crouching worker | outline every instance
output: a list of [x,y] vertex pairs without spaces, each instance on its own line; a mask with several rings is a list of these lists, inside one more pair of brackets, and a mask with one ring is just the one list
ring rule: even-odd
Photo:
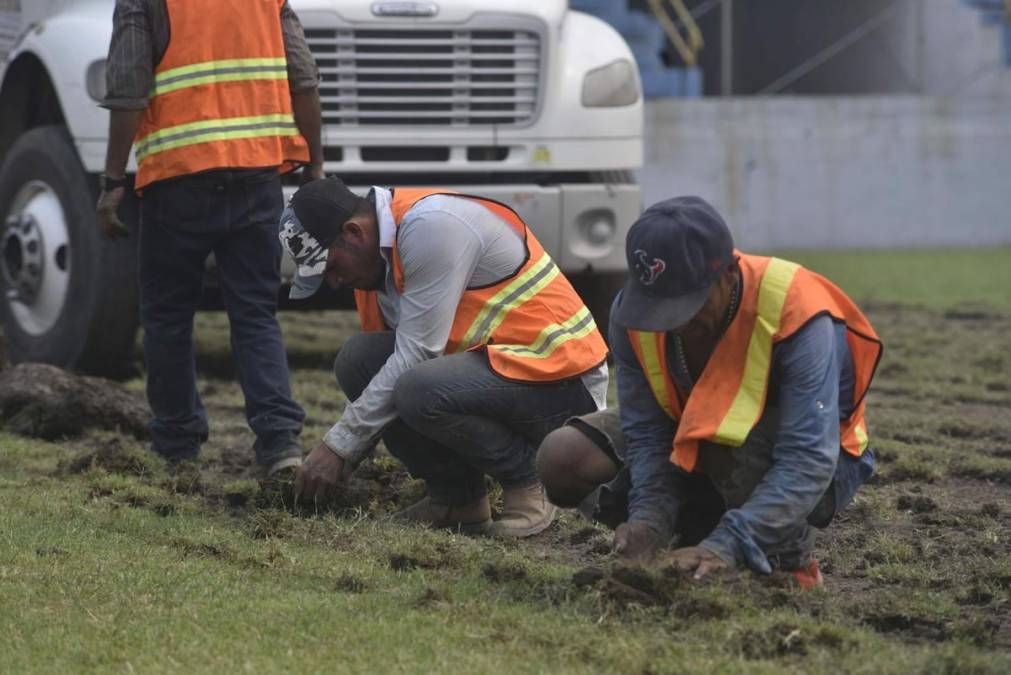
[[[518,537],[538,533],[552,523],[556,508],[546,500],[533,463],[537,446],[547,434],[571,417],[603,408],[607,390],[606,347],[590,313],[533,234],[511,209],[490,200],[432,189],[373,188],[365,199],[354,195],[336,178],[312,182],[296,193],[282,218],[282,243],[299,266],[291,297],[308,297],[322,284],[354,287],[363,333],[353,337],[342,347],[335,364],[336,377],[349,402],[341,418],[306,460],[295,488],[304,501],[322,498],[382,437],[389,451],[428,486],[428,497],[397,515],[404,520],[429,526]],[[484,477],[491,476],[502,485],[504,504],[499,521],[492,523]]]
[[631,228],[626,243],[630,278],[613,305],[610,342],[616,365],[619,408],[579,417],[547,437],[538,452],[538,470],[552,502],[580,509],[616,529],[612,545],[620,558],[651,559],[676,536],[671,563],[698,579],[725,568],[746,567],[757,572],[792,571],[802,586],[818,585],[822,579],[812,554],[815,528],[826,527],[874,470],[864,417],[864,399],[882,350],[877,334],[853,302],[829,281],[789,261],[736,252],[727,226],[713,207],[697,197],[670,199],[650,207]]

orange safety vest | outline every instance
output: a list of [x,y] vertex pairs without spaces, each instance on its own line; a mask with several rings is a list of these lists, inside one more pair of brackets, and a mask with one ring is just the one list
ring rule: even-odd
[[[488,286],[467,289],[460,298],[444,354],[485,349],[493,371],[507,379],[529,382],[556,381],[578,376],[601,364],[606,357],[607,347],[589,311],[568,281],[518,215],[507,206],[482,197],[457,195],[480,203],[516,230],[524,240],[527,256],[522,266],[508,278]],[[375,291],[354,291],[361,325],[364,331],[386,330]],[[443,190],[395,188],[391,208],[398,229],[408,211],[423,198],[439,194],[458,195]],[[411,279],[405,279],[395,240],[392,250],[392,262],[396,286],[402,294]]]
[[207,3],[188,0],[166,0],[170,26],[170,44],[156,69],[148,106],[142,117],[135,142],[138,171],[135,183],[137,189],[156,181],[217,168],[279,167],[283,172],[309,160],[307,144],[296,127],[292,111],[280,14],[285,0],[216,0]]
[[666,332],[629,331],[630,341],[655,397],[667,414],[678,423],[670,461],[688,472],[696,469],[699,441],[706,441],[739,448],[759,420],[765,408],[774,345],[789,338],[816,316],[827,314],[847,326],[847,339],[854,365],[854,411],[840,423],[841,443],[846,452],[858,457],[866,449],[868,441],[864,400],[882,352],[881,342],[868,320],[845,294],[827,279],[796,264],[781,259],[739,254],[743,291],[737,314],[721,338],[689,396],[685,397],[671,375],[666,356]]

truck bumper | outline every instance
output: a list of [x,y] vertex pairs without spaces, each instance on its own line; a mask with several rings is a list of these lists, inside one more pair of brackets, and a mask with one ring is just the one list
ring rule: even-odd
[[[448,189],[467,194],[474,194],[507,204],[520,215],[563,271],[569,274],[585,272],[619,272],[625,269],[624,244],[626,232],[642,211],[639,185],[626,183],[604,184],[573,183],[543,186],[532,184],[521,184],[444,186]],[[286,256],[282,263],[282,276],[287,282],[294,273],[293,263]],[[367,192],[368,186],[354,186],[354,190],[362,195]],[[295,191],[295,187],[285,187],[285,200]]]

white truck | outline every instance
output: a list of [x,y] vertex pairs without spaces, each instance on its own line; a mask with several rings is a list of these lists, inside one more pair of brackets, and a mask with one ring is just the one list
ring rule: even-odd
[[[638,71],[630,49],[618,33],[599,19],[569,9],[565,0],[446,0],[409,2],[378,0],[289,0],[301,20],[321,74],[326,170],[353,185],[437,185],[485,195],[510,204],[522,215],[601,320],[624,270],[623,235],[642,207],[632,172],[643,163],[643,110]],[[105,63],[111,31],[114,0],[0,0],[0,313],[12,360],[45,362],[110,375],[129,367],[137,327],[136,236],[112,243],[98,235],[94,215],[98,174],[104,169],[108,116],[98,105],[105,93]],[[136,226],[136,203],[126,205],[127,217]]]

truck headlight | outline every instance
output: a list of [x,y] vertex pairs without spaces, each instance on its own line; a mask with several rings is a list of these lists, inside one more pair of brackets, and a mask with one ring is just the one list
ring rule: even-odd
[[102,59],[93,62],[87,67],[85,80],[86,89],[90,97],[97,102],[100,103],[105,99],[107,91],[106,84],[105,71],[106,61]]
[[613,107],[632,105],[639,99],[639,87],[638,78],[635,66],[629,61],[625,59],[619,59],[599,68],[589,71],[584,78],[581,97],[582,105],[586,107]]

